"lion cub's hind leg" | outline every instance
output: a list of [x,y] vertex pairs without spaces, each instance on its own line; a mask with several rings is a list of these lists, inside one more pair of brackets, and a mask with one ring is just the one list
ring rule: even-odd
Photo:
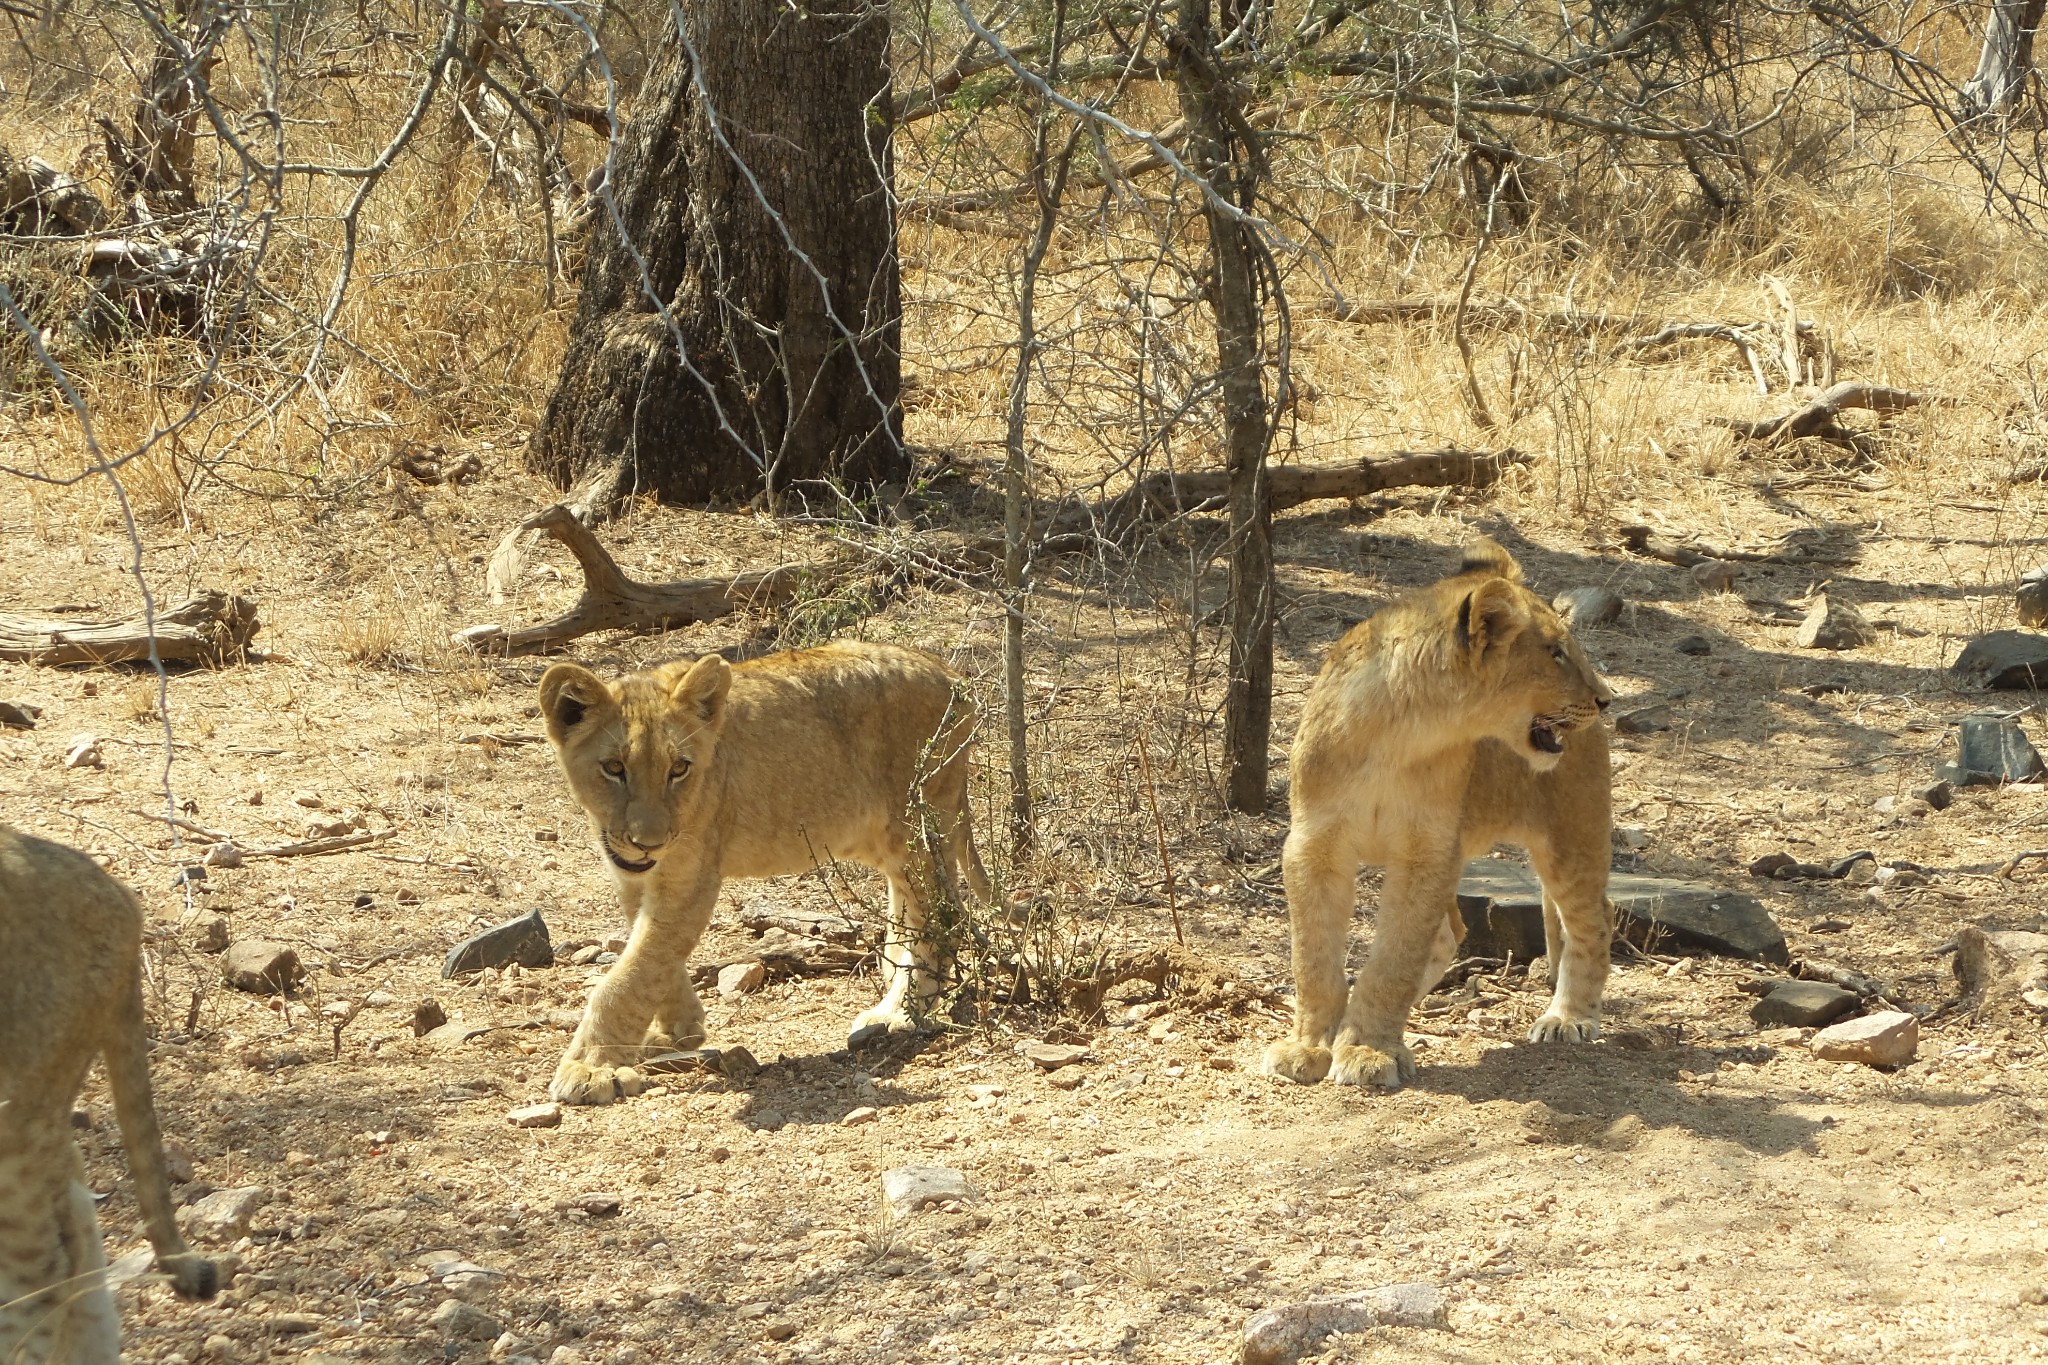
[[907,843],[898,840],[900,849],[880,867],[888,882],[888,931],[881,953],[882,1001],[855,1017],[849,1028],[849,1043],[858,1045],[888,1033],[911,1032],[915,1027],[911,1006],[929,999],[936,992],[938,971],[937,947],[929,930],[927,909],[919,883],[933,885],[928,879],[944,874],[927,854],[911,855]]
[[1530,1041],[1589,1042],[1599,1036],[1601,1003],[1608,974],[1613,922],[1611,905],[1606,898],[1607,858],[1604,846],[1597,853],[1580,849],[1565,857],[1531,848],[1532,860],[1543,885],[1545,932],[1553,986],[1552,1001],[1529,1032]]

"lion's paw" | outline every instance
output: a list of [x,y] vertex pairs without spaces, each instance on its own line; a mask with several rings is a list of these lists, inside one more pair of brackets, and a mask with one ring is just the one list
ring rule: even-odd
[[1334,1083],[1395,1090],[1416,1075],[1416,1067],[1411,1053],[1405,1045],[1395,1044],[1385,1050],[1362,1044],[1337,1044],[1331,1051],[1330,1077]]
[[891,1034],[913,1032],[915,1023],[901,1007],[891,1008],[878,1005],[865,1011],[855,1018],[849,1028],[848,1041],[850,1047],[857,1047]]
[[1593,1041],[1599,1037],[1600,1026],[1597,1016],[1568,1017],[1555,1011],[1547,1011],[1536,1020],[1529,1034],[1529,1041],[1581,1043]]
[[1266,1074],[1303,1084],[1314,1084],[1325,1078],[1331,1066],[1331,1052],[1327,1047],[1294,1039],[1288,1039],[1268,1045],[1263,1054],[1259,1068]]
[[594,1066],[578,1060],[564,1058],[559,1064],[549,1087],[550,1098],[560,1103],[576,1105],[608,1105],[618,1097],[620,1088],[615,1068],[607,1066]]

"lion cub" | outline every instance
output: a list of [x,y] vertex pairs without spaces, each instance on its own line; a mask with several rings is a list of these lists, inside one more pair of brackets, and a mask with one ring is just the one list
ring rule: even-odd
[[[885,996],[851,1025],[854,1038],[912,1027],[907,1006],[935,988],[934,950],[923,931],[931,895],[951,896],[956,868],[983,899],[990,888],[972,838],[967,791],[975,713],[959,681],[933,656],[892,645],[844,642],[732,664],[715,655],[635,673],[609,685],[578,664],[557,664],[540,680],[540,709],[573,793],[586,812],[617,884],[630,929],[626,949],[595,991],[549,1089],[564,1103],[609,1103],[617,1094],[615,1071],[657,1052],[702,1044],[705,1024],[686,961],[703,935],[723,879],[804,872],[834,858],[877,868],[889,881],[889,930],[882,956]],[[928,843],[920,815],[932,821]]]
[[[1609,750],[1599,716],[1613,696],[1552,608],[1522,585],[1520,568],[1498,544],[1483,538],[1467,550],[1457,575],[1395,601],[1337,641],[1306,700],[1291,759],[1291,825],[1281,861],[1291,920],[1297,999],[1293,1036],[1266,1049],[1264,1070],[1307,1084],[1322,1079],[1395,1088],[1416,1071],[1402,1034],[1410,1009],[1441,977],[1465,931],[1454,896],[1464,862],[1502,840],[1525,845],[1540,879],[1555,994],[1529,1038],[1583,1041],[1596,1037],[1613,924],[1606,896],[1611,837]],[[1345,964],[1356,872],[1363,863],[1386,868],[1375,937],[1347,1002]]]
[[102,1058],[149,1238],[160,1266],[183,1296],[209,1298],[217,1287],[215,1266],[189,1252],[175,1221],[146,1060],[140,954],[142,914],[132,895],[81,852],[0,826],[0,1361],[97,1365],[119,1361],[120,1321],[103,1273],[106,1264],[91,1193],[70,1130],[71,1105],[95,1057]]

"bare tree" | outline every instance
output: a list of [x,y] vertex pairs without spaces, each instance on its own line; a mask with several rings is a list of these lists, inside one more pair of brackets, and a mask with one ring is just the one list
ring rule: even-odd
[[681,502],[744,497],[827,476],[864,484],[905,477],[909,465],[901,438],[899,277],[895,253],[887,12],[866,0],[831,0],[801,7],[762,5],[749,0],[692,0],[679,7],[609,167],[608,213],[600,213],[561,375],[530,445],[530,463],[563,485],[612,470],[630,486]]
[[2044,0],[1994,0],[1979,63],[1973,76],[1961,86],[1958,96],[1958,110],[1965,118],[2004,112],[2016,101],[2031,65],[2033,43],[2043,12]]

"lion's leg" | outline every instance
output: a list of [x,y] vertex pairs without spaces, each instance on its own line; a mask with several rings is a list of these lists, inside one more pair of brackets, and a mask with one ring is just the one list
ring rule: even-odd
[[1608,974],[1613,923],[1611,906],[1605,894],[1608,871],[1606,848],[1561,852],[1532,846],[1532,861],[1543,885],[1547,948],[1554,986],[1551,1004],[1531,1029],[1530,1041],[1590,1041],[1598,1036],[1600,1007]]
[[906,1032],[916,1027],[910,1013],[911,1002],[927,1000],[937,989],[936,946],[927,930],[927,912],[919,882],[920,877],[937,875],[930,858],[921,851],[913,858],[907,846],[882,868],[889,885],[889,927],[881,953],[882,1001],[857,1016],[849,1027],[849,1043],[864,1042],[882,1032]]
[[1424,977],[1434,963],[1439,978],[1459,938],[1443,907],[1455,907],[1456,852],[1422,864],[1395,864],[1388,867],[1375,936],[1331,1048],[1331,1078],[1339,1083],[1395,1088],[1415,1074],[1414,1059],[1402,1040],[1408,1015],[1425,988]]
[[1345,1000],[1345,960],[1357,864],[1335,831],[1315,830],[1300,824],[1291,829],[1282,856],[1283,877],[1289,906],[1296,999],[1292,1036],[1267,1048],[1260,1064],[1265,1072],[1306,1084],[1321,1080],[1331,1067],[1330,1043],[1343,1011]]
[[665,904],[643,903],[624,952],[593,991],[578,1028],[556,1070],[550,1086],[550,1098],[569,1104],[607,1104],[618,1096],[616,1070],[645,1058],[651,1030],[702,1034],[702,1008],[688,979],[687,959],[706,928],[721,883],[716,874],[704,877]]

